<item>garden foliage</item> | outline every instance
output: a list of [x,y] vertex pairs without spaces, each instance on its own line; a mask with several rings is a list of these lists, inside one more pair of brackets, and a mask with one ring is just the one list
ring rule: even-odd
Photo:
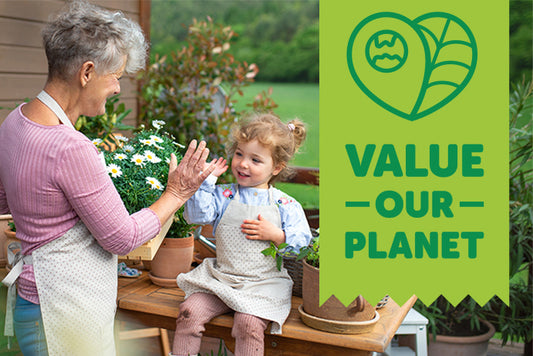
[[509,192],[509,216],[510,220],[509,233],[509,287],[510,293],[508,306],[495,296],[482,308],[469,296],[454,307],[442,296],[427,307],[419,299],[414,307],[429,320],[428,329],[432,334],[457,335],[458,325],[463,324],[468,332],[475,334],[480,328],[480,320],[484,319],[493,323],[501,334],[503,344],[513,341],[531,342],[533,333],[533,297],[533,230],[532,226],[533,218],[533,151],[532,147],[533,141],[531,127],[532,123],[531,114],[533,98],[532,94],[533,84],[522,82],[513,86],[510,99],[509,135],[510,139]]
[[[215,24],[209,18],[205,21],[194,21],[188,30],[187,45],[167,56],[159,58],[141,75],[142,86],[140,93],[140,117],[147,125],[157,119],[167,121],[167,130],[177,138],[179,142],[187,143],[193,139],[205,140],[214,157],[225,156],[225,142],[232,125],[240,114],[233,109],[234,97],[243,94],[241,89],[251,83],[259,70],[256,65],[238,61],[228,51],[236,34],[231,28]],[[277,106],[270,97],[271,92],[263,92],[255,97],[254,102],[249,104],[249,109],[265,111],[271,110]]]

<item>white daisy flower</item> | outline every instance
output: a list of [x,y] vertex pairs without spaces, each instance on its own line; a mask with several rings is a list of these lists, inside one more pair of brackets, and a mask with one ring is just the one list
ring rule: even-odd
[[154,142],[152,140],[148,139],[141,139],[140,142],[145,145],[149,145],[149,146],[153,145]]
[[98,146],[103,143],[102,139],[96,138],[98,139],[93,139],[91,142],[96,146]]
[[166,158],[165,161],[168,165],[170,162],[170,158]]
[[146,177],[146,181],[151,187],[151,189],[163,190],[163,186],[162,185],[156,178],[150,177]]
[[122,175],[122,172],[121,167],[115,164],[110,164],[106,167],[107,169],[107,171],[113,178],[118,177]]
[[135,163],[136,165],[143,166],[146,159],[146,157],[142,155],[136,154],[132,157],[131,161]]
[[151,135],[150,138],[152,142],[156,143],[160,143],[164,142],[162,138],[155,135]]
[[123,148],[123,149],[125,152],[130,153],[134,151],[134,147],[130,145],[125,145]]
[[127,158],[127,155],[126,155],[122,153],[118,153],[114,155],[114,159],[123,160]]
[[144,153],[144,157],[149,161],[152,163],[157,163],[161,162],[161,159],[154,154],[153,152],[149,151],[145,151]]
[[152,123],[153,127],[157,129],[158,130],[163,126],[167,123],[166,122],[162,120],[154,120]]
[[129,140],[130,139],[124,136],[115,136],[116,140],[120,141],[121,142],[128,142]]
[[173,142],[173,144],[181,148],[185,148],[185,146],[179,143],[175,142]]

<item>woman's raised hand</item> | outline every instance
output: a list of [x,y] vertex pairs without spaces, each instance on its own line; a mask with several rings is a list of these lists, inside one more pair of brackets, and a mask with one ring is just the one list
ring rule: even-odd
[[206,161],[210,150],[206,147],[205,141],[201,141],[198,145],[196,140],[192,140],[185,154],[179,165],[177,165],[177,160],[174,154],[171,155],[166,191],[172,194],[182,201],[182,203],[189,199],[193,195],[203,182],[213,171],[216,167],[217,159],[208,163]]

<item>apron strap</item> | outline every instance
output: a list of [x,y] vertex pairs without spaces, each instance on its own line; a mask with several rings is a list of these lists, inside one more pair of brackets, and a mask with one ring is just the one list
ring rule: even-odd
[[271,185],[269,188],[269,201],[270,205],[275,205],[274,199],[273,196],[273,188]]
[[235,186],[236,191],[235,195],[233,199],[234,201],[238,201],[240,200],[239,197],[240,199],[239,190],[239,186],[237,183]]
[[[37,100],[38,99],[53,112],[57,116],[61,123],[70,128],[75,130],[75,128],[70,120],[64,111],[54,98],[49,95],[46,91],[42,90],[37,96]],[[99,157],[104,167],[106,167],[105,158],[103,152],[99,152]]]
[[51,110],[59,119],[63,124],[75,130],[73,125],[64,111],[54,98],[52,98],[46,91],[42,90],[36,97]]
[[[16,297],[16,281],[22,272],[24,264],[33,264],[33,259],[31,255],[22,255],[20,251],[21,247],[20,242],[13,242],[8,245],[8,262],[12,265],[12,269],[2,281],[2,283],[8,287],[8,290],[6,304],[5,327],[4,336],[14,336],[13,319],[13,313]],[[16,253],[13,251],[18,250]]]

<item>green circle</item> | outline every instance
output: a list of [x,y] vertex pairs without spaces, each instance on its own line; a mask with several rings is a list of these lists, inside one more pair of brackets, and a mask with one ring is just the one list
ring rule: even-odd
[[400,34],[392,30],[382,30],[373,34],[367,42],[365,50],[366,58],[371,67],[380,72],[387,73],[393,72],[401,68],[407,59],[408,49],[406,41]]

